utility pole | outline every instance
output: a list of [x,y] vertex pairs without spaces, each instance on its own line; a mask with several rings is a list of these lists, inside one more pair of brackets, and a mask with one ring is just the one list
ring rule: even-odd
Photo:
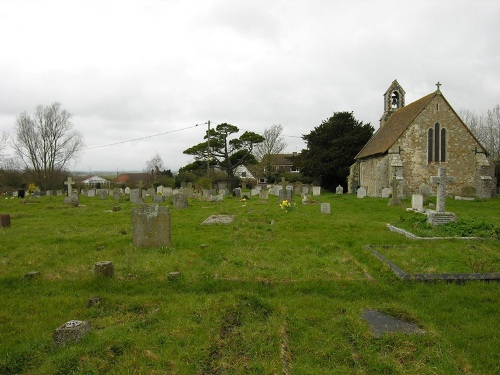
[[207,140],[207,177],[211,176],[210,175],[210,120],[208,120],[207,125],[208,123]]

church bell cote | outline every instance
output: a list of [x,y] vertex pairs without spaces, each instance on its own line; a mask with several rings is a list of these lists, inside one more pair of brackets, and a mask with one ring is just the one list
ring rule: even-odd
[[384,94],[384,112],[380,120],[380,126],[382,127],[392,114],[401,108],[405,106],[405,92],[398,82],[395,79]]

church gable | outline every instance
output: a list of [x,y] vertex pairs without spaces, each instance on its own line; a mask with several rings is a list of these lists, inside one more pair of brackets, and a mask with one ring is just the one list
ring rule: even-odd
[[436,175],[439,167],[447,167],[449,175],[456,177],[456,183],[450,186],[450,193],[457,195],[470,195],[473,190],[478,197],[491,197],[492,191],[488,184],[492,174],[491,164],[487,160],[485,150],[463,122],[437,87],[436,91],[394,112],[387,121],[374,135],[356,156],[357,163],[352,166],[349,178],[350,190],[355,190],[356,186],[363,186],[370,196],[380,196],[383,188],[388,188],[390,180],[395,177],[400,181],[400,193],[407,195],[417,193],[421,184],[429,185],[431,176]]

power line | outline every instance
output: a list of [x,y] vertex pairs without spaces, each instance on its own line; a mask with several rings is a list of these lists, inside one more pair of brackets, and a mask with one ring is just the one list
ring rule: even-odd
[[192,126],[191,126],[173,130],[160,133],[147,136],[118,142],[102,145],[85,148],[84,150],[88,150],[106,147],[127,143],[136,141],[155,137],[163,135],[181,131],[193,128],[198,126],[202,124],[197,124]]

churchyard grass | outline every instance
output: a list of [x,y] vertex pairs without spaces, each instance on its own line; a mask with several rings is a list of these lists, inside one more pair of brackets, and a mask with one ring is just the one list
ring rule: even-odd
[[[324,194],[314,199],[331,204],[331,215],[321,214],[319,204],[304,205],[295,197],[296,206],[288,212],[280,208],[278,198],[271,196],[267,202],[256,199],[245,201],[230,197],[218,204],[192,199],[187,210],[171,210],[172,246],[147,249],[134,248],[131,244],[131,203],[80,197],[81,208],[62,205],[62,197],[29,198],[29,204],[20,204],[18,199],[0,199],[0,212],[11,214],[11,227],[0,229],[0,287],[2,291],[0,310],[0,374],[122,374],[132,373],[211,374],[332,374],[488,374],[500,372],[498,346],[500,335],[496,329],[500,315],[500,291],[498,282],[424,283],[400,281],[386,265],[364,249],[364,245],[385,246],[381,252],[409,272],[499,272],[499,240],[480,241],[438,240],[430,242],[415,241],[387,230],[386,223],[396,224],[405,215],[409,200],[396,207],[388,207],[386,199]],[[360,315],[364,308],[375,309],[417,324],[426,331],[424,335],[391,333],[376,338]],[[495,225],[500,225],[500,198],[486,201],[449,201],[446,208],[460,217],[480,217]],[[53,341],[54,329],[72,319],[90,321],[93,331],[78,343],[58,348]],[[92,271],[95,262],[111,260],[116,268],[114,278],[95,278]],[[201,225],[201,221],[214,214],[236,216],[231,225]],[[168,280],[168,272],[181,271],[180,280]],[[100,304],[89,306],[89,299],[95,296],[102,298]],[[40,275],[31,279],[22,276],[31,271],[39,271]],[[117,213],[110,210],[116,204],[122,208]]]

